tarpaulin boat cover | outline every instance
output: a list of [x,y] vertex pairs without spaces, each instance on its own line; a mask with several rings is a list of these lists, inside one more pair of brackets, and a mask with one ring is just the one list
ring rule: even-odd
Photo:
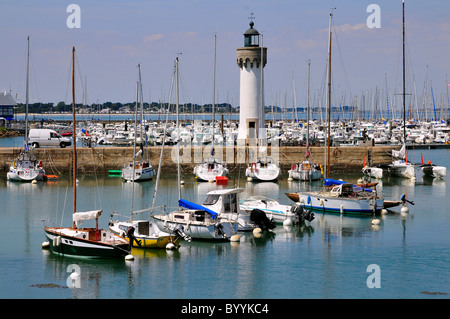
[[216,218],[218,214],[215,212],[201,205],[194,203],[188,201],[183,199],[180,199],[179,202],[179,206],[184,207],[190,209],[207,211],[208,215],[209,213],[214,220]]
[[[349,183],[344,181],[331,179],[327,178],[324,178],[324,184],[325,186],[329,186],[345,184],[349,184]],[[363,188],[361,187],[362,190],[366,192],[372,192],[372,190],[367,188]],[[353,184],[354,187],[358,187],[358,186]]]

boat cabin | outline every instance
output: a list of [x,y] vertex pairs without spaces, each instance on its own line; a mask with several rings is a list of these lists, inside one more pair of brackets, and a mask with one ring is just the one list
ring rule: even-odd
[[239,203],[238,194],[245,190],[241,188],[235,188],[233,189],[228,189],[214,190],[207,193],[207,198],[202,205],[213,211],[220,213],[239,213]]

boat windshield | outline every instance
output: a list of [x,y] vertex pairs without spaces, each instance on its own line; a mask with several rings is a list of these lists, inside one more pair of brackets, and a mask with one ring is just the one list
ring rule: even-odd
[[214,205],[218,200],[220,196],[218,195],[208,195],[203,204],[204,205]]

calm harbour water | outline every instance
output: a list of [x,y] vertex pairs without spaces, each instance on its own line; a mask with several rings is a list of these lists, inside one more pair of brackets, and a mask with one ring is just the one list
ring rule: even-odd
[[[184,242],[178,251],[153,250],[133,250],[135,261],[94,261],[55,256],[42,248],[44,219],[50,224],[67,226],[71,224],[72,196],[71,177],[62,175],[58,182],[20,183],[8,182],[5,175],[0,177],[0,258],[0,298],[47,299],[88,298],[123,299],[317,299],[440,298],[450,298],[450,225],[448,177],[442,180],[424,179],[419,171],[416,181],[385,177],[382,181],[385,198],[398,200],[402,193],[415,203],[407,217],[401,217],[399,206],[383,217],[379,225],[372,227],[371,218],[359,218],[335,215],[319,215],[308,225],[285,228],[279,224],[273,234],[255,238],[252,233],[244,234],[240,243]],[[79,177],[77,210],[104,209],[99,226],[106,228],[111,212],[116,211],[127,217],[131,211],[132,183],[124,183],[120,177],[87,175]],[[277,183],[247,183],[243,172],[234,172],[227,187],[238,186],[247,189],[240,199],[255,194],[264,195],[286,204],[291,204],[285,193],[309,188],[309,184],[287,181],[286,171]],[[184,198],[201,203],[209,190],[222,187],[214,184],[196,182],[190,171],[183,174],[185,185],[181,188]],[[176,175],[163,174],[156,203],[174,207],[177,201]],[[148,207],[151,203],[155,181],[135,183],[133,206],[135,210]],[[432,150],[410,151],[410,159],[419,163],[421,151],[425,159],[450,168],[450,150]],[[74,264],[80,267],[80,288],[67,288],[68,266]],[[379,266],[381,288],[369,288],[367,282],[372,272],[366,269],[374,264]],[[362,175],[357,173],[331,177],[354,182]],[[320,183],[315,182],[310,187],[319,187]]]

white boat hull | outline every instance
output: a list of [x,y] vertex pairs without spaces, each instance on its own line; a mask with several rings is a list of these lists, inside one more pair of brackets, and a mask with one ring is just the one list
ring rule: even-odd
[[390,175],[393,176],[407,178],[411,178],[409,179],[415,178],[415,173],[414,166],[409,163],[407,163],[403,161],[395,161],[387,167]]
[[153,178],[156,174],[155,170],[151,167],[134,169],[134,179],[133,176],[133,168],[131,167],[127,167],[123,169],[122,170],[122,177],[127,181],[140,181],[149,180]]
[[177,226],[182,226],[184,233],[193,239],[204,240],[227,240],[238,232],[238,222],[225,219],[217,218],[217,220],[212,220],[205,216],[203,220],[197,220],[194,216],[195,211],[189,210],[183,210],[179,212],[173,212],[167,215],[154,215],[153,218],[158,228],[162,231],[169,231],[173,232]]
[[281,171],[278,167],[274,165],[271,165],[267,167],[255,167],[257,168],[248,167],[246,170],[246,176],[259,181],[273,181],[277,180],[281,173]]
[[217,165],[216,164],[214,168],[212,168],[208,165],[210,164],[206,162],[199,165],[194,168],[194,173],[196,177],[197,180],[202,181],[211,181],[216,179],[216,177],[221,176],[227,176],[229,171],[227,168],[222,165]]
[[374,167],[367,167],[367,166],[363,168],[362,171],[364,175],[378,179],[381,179],[383,176],[383,170],[382,168]]
[[13,181],[20,181],[29,182],[34,180],[39,181],[43,180],[44,174],[45,176],[45,171],[42,169],[37,170],[35,169],[16,169],[12,167],[11,167],[9,172],[7,174],[7,179]]
[[429,165],[431,166],[422,166],[422,173],[427,176],[443,178],[444,177],[446,177],[446,167],[442,166],[435,166]]
[[368,215],[379,214],[383,207],[384,199],[374,198],[369,199],[365,198],[344,198],[329,196],[324,193],[299,193],[299,202],[304,209],[313,211],[319,213],[333,213],[353,215]]

